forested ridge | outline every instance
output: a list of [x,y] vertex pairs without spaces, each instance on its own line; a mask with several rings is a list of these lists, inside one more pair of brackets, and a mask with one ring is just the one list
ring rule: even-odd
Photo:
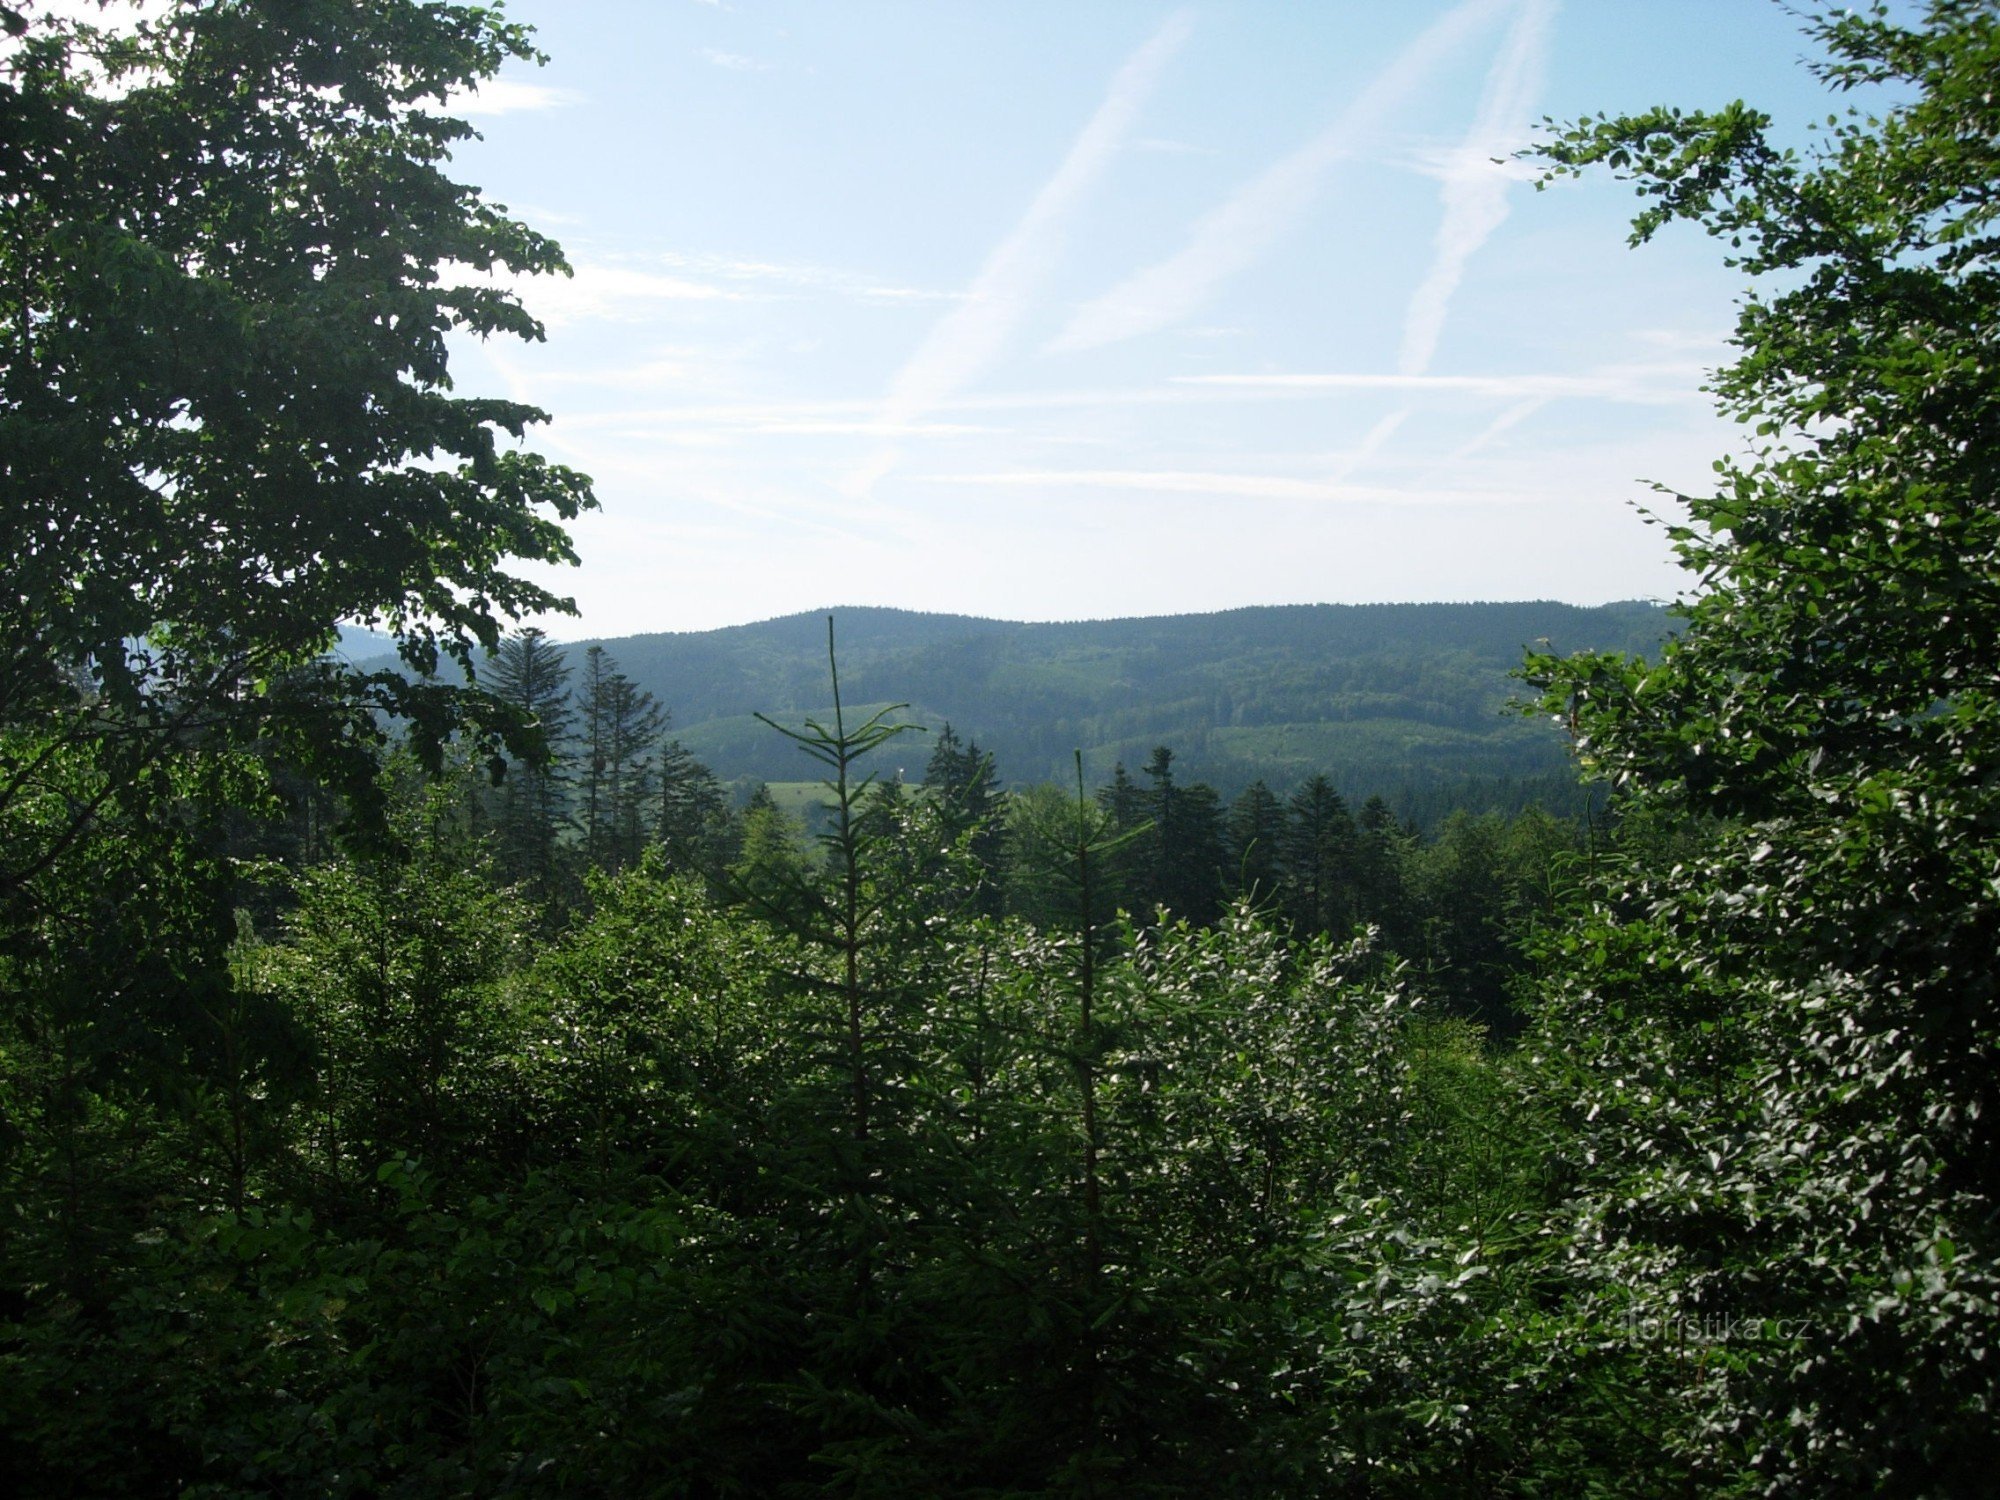
[[[1667,527],[1691,580],[1671,633],[1531,651],[1523,681],[1609,807],[1588,819],[1462,811],[1416,831],[1307,754],[1290,782],[1211,785],[1196,750],[1145,731],[1009,766],[974,726],[904,722],[943,683],[1000,679],[1022,660],[1142,699],[1207,671],[1149,662],[1139,621],[1033,658],[996,624],[936,640],[908,616],[811,623],[812,675],[773,651],[762,735],[824,786],[816,834],[768,795],[741,809],[679,734],[708,701],[692,667],[656,694],[637,642],[566,656],[526,621],[566,605],[512,570],[563,558],[591,485],[525,443],[542,412],[452,391],[446,334],[541,336],[513,296],[456,268],[559,272],[561,251],[447,175],[456,91],[534,49],[498,11],[446,4],[183,0],[117,35],[10,0],[0,18],[0,1155],[0,1473],[17,1495],[1976,1495],[1990,1493],[2000,1280],[2000,510],[1995,509],[2000,7],[1974,0],[1804,19],[1829,89],[1893,83],[1894,108],[1830,117],[1813,152],[1782,152],[1748,106],[1551,124],[1537,156],[1547,174],[1621,173],[1640,193],[1635,243],[1682,219],[1709,230],[1750,284],[1715,399],[1752,440]],[[1374,690],[1239,667],[1241,715],[1293,713],[1288,694]],[[343,620],[388,633],[399,665],[354,667],[334,650]],[[1247,611],[1222,660],[1249,661],[1257,630],[1356,615]]]
[[[1232,795],[1259,778],[1286,792],[1312,774],[1332,774],[1350,797],[1384,796],[1404,815],[1428,822],[1453,807],[1515,809],[1541,799],[1575,803],[1565,741],[1549,720],[1509,711],[1525,696],[1515,674],[1527,649],[1652,651],[1671,622],[1659,606],[1631,602],[1592,609],[1546,603],[1263,607],[1159,618],[1031,624],[879,609],[836,609],[844,671],[854,703],[907,705],[898,718],[931,728],[948,722],[992,752],[1008,780],[1025,784],[1063,778],[1078,749],[1093,780],[1107,778],[1119,760],[1136,766],[1160,743],[1174,747],[1185,771]],[[565,653],[579,663],[592,645],[610,653],[633,682],[670,710],[678,737],[724,779],[795,780],[797,757],[754,716],[825,712],[824,611],[720,630],[584,641]]]

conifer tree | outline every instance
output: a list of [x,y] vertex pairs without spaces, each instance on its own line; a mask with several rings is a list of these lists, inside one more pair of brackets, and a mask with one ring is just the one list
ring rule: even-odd
[[1150,785],[1140,791],[1140,801],[1151,830],[1137,845],[1135,901],[1148,916],[1158,907],[1198,925],[1211,920],[1219,907],[1221,851],[1218,808],[1213,790],[1199,785],[1183,789],[1176,782],[1172,767],[1175,753],[1167,746],[1157,746],[1143,769]]
[[1125,910],[1139,917],[1148,914],[1145,856],[1140,840],[1133,836],[1149,824],[1145,794],[1120,761],[1115,764],[1111,781],[1096,789],[1095,800],[1109,818],[1110,830],[1117,840],[1115,849],[1100,862],[1098,890],[1107,910]]
[[1114,832],[1122,835],[1143,826],[1147,819],[1143,794],[1120,760],[1115,766],[1111,780],[1096,791],[1096,801],[1110,817]]
[[754,904],[780,904],[785,892],[807,880],[810,865],[805,855],[805,829],[798,819],[779,807],[765,783],[756,785],[741,814],[741,835],[736,856],[729,868],[737,892],[750,896]]
[[1407,864],[1414,922],[1414,947],[1405,955],[1427,978],[1429,990],[1451,1011],[1468,1016],[1490,1030],[1507,1030],[1512,1019],[1504,983],[1513,966],[1505,929],[1514,894],[1507,863],[1507,826],[1498,813],[1472,817],[1460,810],[1448,817],[1430,841],[1412,849]]
[[1006,836],[1002,815],[1003,803],[991,757],[981,752],[976,742],[963,744],[948,721],[938,734],[926,769],[925,784],[940,797],[950,831],[966,838],[980,872],[974,899],[975,908],[984,915],[998,915],[1001,910]]
[[1222,914],[1226,853],[1224,811],[1218,793],[1205,782],[1195,781],[1180,788],[1175,844],[1164,852],[1169,883],[1167,904],[1176,914],[1197,925],[1211,924]]
[[584,757],[582,802],[584,845],[587,860],[593,867],[614,871],[636,862],[647,840],[655,783],[654,750],[666,725],[666,716],[649,691],[638,688],[618,667],[614,658],[600,646],[592,646],[585,655],[580,737]]
[[1399,954],[1411,952],[1416,943],[1415,922],[1404,873],[1407,852],[1416,835],[1404,827],[1383,797],[1369,796],[1356,820],[1354,889],[1358,920],[1378,927],[1385,945]]
[[1282,854],[1286,810],[1262,779],[1254,782],[1231,803],[1224,828],[1229,862],[1226,873],[1231,894],[1257,904],[1260,909],[1278,899],[1283,869]]
[[490,658],[487,682],[494,696],[521,711],[539,736],[528,752],[508,758],[494,800],[496,874],[504,883],[525,885],[543,903],[550,899],[556,890],[559,840],[570,825],[568,793],[575,714],[568,694],[571,669],[563,650],[535,626],[505,637]]
[[720,781],[677,739],[669,738],[660,749],[656,776],[658,784],[658,812],[655,835],[671,873],[696,873],[716,882],[739,855],[743,833]]
[[1289,801],[1281,851],[1287,913],[1299,937],[1325,934],[1344,939],[1360,914],[1356,888],[1358,869],[1356,825],[1343,798],[1324,775],[1315,774],[1298,788]]

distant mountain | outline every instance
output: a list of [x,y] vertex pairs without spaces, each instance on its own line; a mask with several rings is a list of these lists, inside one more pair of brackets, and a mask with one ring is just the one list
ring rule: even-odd
[[[1553,725],[1509,711],[1522,686],[1508,677],[1530,645],[1653,652],[1670,627],[1663,608],[1627,602],[1592,608],[1544,603],[1260,606],[1211,614],[1034,624],[877,608],[841,608],[706,632],[650,634],[600,641],[628,675],[670,708],[678,736],[722,777],[793,781],[813,774],[807,760],[752,714],[759,711],[785,722],[830,713],[825,618],[835,617],[843,699],[852,717],[896,701],[911,705],[901,717],[934,729],[946,723],[993,755],[1002,778],[1013,785],[1073,776],[1073,751],[1083,750],[1088,776],[1099,781],[1121,760],[1135,772],[1156,744],[1172,746],[1186,778],[1206,779],[1228,794],[1261,777],[1280,792],[1321,770],[1353,798],[1379,793],[1418,816],[1448,805],[1501,806],[1551,798],[1570,783],[1564,743]],[[894,743],[881,769],[919,779],[930,750],[924,737]]]
[[339,637],[336,651],[344,659],[357,662],[376,657],[393,655],[396,649],[396,639],[387,633],[356,625],[342,624],[337,627]]

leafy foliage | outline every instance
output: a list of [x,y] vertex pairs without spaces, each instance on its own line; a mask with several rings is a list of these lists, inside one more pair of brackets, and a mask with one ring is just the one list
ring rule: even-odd
[[1534,665],[1584,756],[1640,806],[1715,822],[1711,843],[1672,869],[1631,869],[1562,945],[1569,973],[1551,1003],[1546,1035],[1574,1067],[1576,1160],[1589,1166],[1572,1227],[1578,1280],[1651,1320],[1739,1320],[1759,1335],[1717,1351],[1664,1425],[1667,1448],[1705,1482],[1804,1493],[1882,1485],[1910,1493],[1968,1493],[1979,1486],[1995,1392],[1987,1338],[2000,1281],[1994,1222],[1995,955],[2000,913],[1995,847],[2000,528],[1992,503],[1996,295],[1992,231],[2000,19],[1989,5],[1935,3],[1910,27],[1877,10],[1814,21],[1832,88],[1891,83],[1906,94],[1882,119],[1834,116],[1816,152],[1802,159],[1768,145],[1763,117],[1744,109],[1584,122],[1546,147],[1558,172],[1605,164],[1634,176],[1647,199],[1634,239],[1684,217],[1728,240],[1745,270],[1779,287],[1743,304],[1736,360],[1714,382],[1722,406],[1767,440],[1749,457],[1721,461],[1716,494],[1686,498],[1693,524],[1675,530],[1684,562],[1708,583],[1656,664],[1606,657]]
[[[39,13],[0,63],[0,97],[10,121],[0,152],[0,517],[9,580],[1,621],[0,712],[11,733],[0,768],[9,801],[35,794],[45,744],[92,745],[116,795],[85,803],[78,819],[104,811],[192,738],[266,736],[296,759],[365,786],[374,707],[407,710],[436,738],[472,701],[385,675],[356,680],[317,660],[343,617],[386,622],[417,666],[495,640],[498,619],[562,602],[507,571],[508,559],[571,559],[561,524],[590,501],[585,479],[497,441],[542,418],[531,407],[449,394],[444,341],[450,331],[540,336],[511,294],[443,279],[447,266],[534,272],[564,269],[557,249],[443,174],[444,159],[469,128],[435,109],[451,90],[531,53],[523,30],[475,8],[396,3],[360,12],[285,4],[207,6],[184,1],[121,32]],[[14,856],[0,877],[11,890],[64,850],[60,834]]]

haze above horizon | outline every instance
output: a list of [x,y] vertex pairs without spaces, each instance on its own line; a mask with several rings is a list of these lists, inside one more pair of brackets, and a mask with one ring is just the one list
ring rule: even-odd
[[521,287],[549,342],[454,346],[459,387],[529,399],[555,415],[531,445],[595,476],[603,510],[573,528],[583,564],[547,580],[578,599],[582,617],[541,622],[562,639],[708,629],[789,614],[819,598],[1018,621],[1181,614],[1263,604],[1549,599],[1582,604],[1671,595],[1683,584],[1664,537],[1635,507],[1671,512],[1647,482],[1692,490],[1741,433],[1712,415],[1699,384],[1725,354],[1740,280],[1691,232],[1628,250],[1631,194],[1608,179],[1532,191],[1533,170],[1512,158],[1541,118],[1748,100],[1791,130],[1838,107],[1799,63],[1809,44],[1776,5],[1710,0],[1641,8],[1546,0],[1300,7],[1262,0],[1176,5],[958,7],[792,0],[511,0],[509,15],[536,27],[550,66],[507,75],[464,106],[487,138],[459,151],[457,174],[564,244],[577,274]]

